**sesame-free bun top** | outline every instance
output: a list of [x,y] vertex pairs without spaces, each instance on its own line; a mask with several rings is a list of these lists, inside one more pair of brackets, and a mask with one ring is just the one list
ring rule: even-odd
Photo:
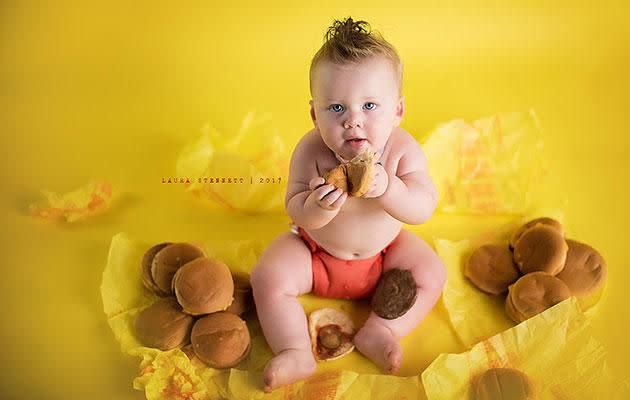
[[542,224],[538,224],[524,232],[517,241],[514,248],[514,259],[520,270],[524,274],[540,271],[545,272],[551,275],[556,275],[563,269],[565,264],[568,246],[562,234],[555,228],[551,226]]
[[252,289],[248,279],[243,276],[233,276],[234,286],[234,299],[226,311],[240,316],[254,307],[254,303]]
[[174,291],[178,301],[183,308],[184,312],[194,315],[207,314],[227,309],[233,301],[234,285],[230,270],[224,263],[218,260],[204,257],[189,262],[178,269],[172,281]]
[[516,323],[522,322],[540,313],[564,300],[568,299],[571,295],[569,288],[558,278],[543,272],[535,272],[523,276],[509,287],[509,292],[506,300],[505,307],[506,314]]
[[541,218],[537,218],[527,222],[516,230],[511,237],[510,244],[510,249],[514,249],[515,244],[524,232],[537,225],[546,225],[557,229],[560,234],[564,236],[564,233],[562,225],[560,222],[552,218],[543,217]]
[[234,314],[223,312],[218,312],[204,316],[194,324],[191,334],[191,340],[195,354],[207,365],[214,368],[229,368],[235,366],[247,356],[251,347],[251,341],[248,329],[245,322],[240,318]]
[[514,263],[512,254],[506,246],[491,244],[480,246],[469,258],[464,269],[464,275],[476,286],[481,290],[487,293],[494,294],[499,294],[507,291],[508,287],[518,279],[520,275],[519,271]]
[[183,312],[180,306],[174,298],[170,297],[166,297],[158,300],[154,303],[140,312],[137,316],[134,322],[135,334],[144,346],[166,350],[172,349],[187,343],[193,323],[193,317]]
[[164,242],[153,246],[146,251],[141,261],[141,273],[143,285],[151,292],[163,297],[169,295],[169,293],[161,290],[156,284],[152,276],[151,270],[154,257],[161,250],[172,243],[168,242]]
[[556,277],[562,280],[569,288],[572,294],[579,297],[586,297],[593,294],[603,287],[607,277],[607,266],[606,262],[597,250],[586,244],[573,240],[568,239],[567,242],[569,248],[564,268]]
[[173,294],[172,289],[172,280],[175,273],[179,268],[190,261],[200,257],[205,257],[204,251],[195,245],[188,243],[174,243],[165,247],[156,253],[153,259],[151,270],[151,274],[154,282],[160,290],[171,295]]
[[510,368],[491,368],[484,372],[477,380],[475,386],[475,400],[531,400],[535,399],[533,386],[529,378],[523,372]]

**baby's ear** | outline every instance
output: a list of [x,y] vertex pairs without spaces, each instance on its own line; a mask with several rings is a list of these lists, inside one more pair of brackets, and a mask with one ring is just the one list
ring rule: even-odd
[[310,109],[310,115],[315,127],[317,127],[316,114],[315,116],[314,103],[312,99],[309,101]]
[[399,126],[402,120],[405,111],[404,100],[404,96],[401,96],[398,103],[396,107],[395,116],[395,126]]

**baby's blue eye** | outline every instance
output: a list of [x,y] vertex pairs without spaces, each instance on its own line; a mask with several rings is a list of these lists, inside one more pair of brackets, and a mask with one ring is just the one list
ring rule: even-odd
[[343,111],[343,106],[339,104],[333,104],[328,108],[334,112],[339,112]]
[[372,102],[367,102],[369,103],[365,103],[364,108],[368,110],[371,110],[375,108],[376,106],[376,104]]

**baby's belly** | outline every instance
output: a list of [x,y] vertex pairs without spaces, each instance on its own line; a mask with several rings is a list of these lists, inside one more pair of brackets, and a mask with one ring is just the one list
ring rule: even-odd
[[337,258],[347,260],[368,258],[378,253],[394,240],[401,231],[402,223],[392,217],[379,207],[375,207],[375,200],[369,201],[365,199],[349,199],[344,205],[337,216],[328,224],[322,228],[315,230],[307,230],[308,234],[326,251]]

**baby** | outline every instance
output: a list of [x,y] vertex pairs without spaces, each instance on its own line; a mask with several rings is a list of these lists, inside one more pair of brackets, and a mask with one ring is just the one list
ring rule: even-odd
[[[276,238],[264,252],[252,273],[251,280],[258,315],[264,335],[275,356],[266,366],[263,375],[265,391],[303,379],[316,372],[316,363],[311,348],[305,313],[296,297],[308,293],[333,298],[357,299],[372,296],[381,274],[391,269],[409,270],[417,286],[417,296],[411,308],[403,315],[394,319],[384,319],[372,312],[353,340],[357,349],[388,373],[395,373],[401,365],[402,353],[399,341],[420,323],[438,300],[446,278],[444,265],[428,244],[402,228],[403,223],[420,225],[430,218],[436,206],[437,194],[427,170],[426,159],[416,140],[399,126],[404,113],[404,100],[401,94],[402,64],[395,49],[378,34],[371,32],[367,22],[348,19],[334,23],[328,30],[325,43],[312,60],[310,72],[310,114],[315,126],[298,143],[291,158],[288,185],[285,201],[286,209],[294,224],[292,230]],[[362,197],[349,197],[347,193],[326,183],[322,176],[328,171],[366,151],[374,151],[374,176],[371,187]]]

